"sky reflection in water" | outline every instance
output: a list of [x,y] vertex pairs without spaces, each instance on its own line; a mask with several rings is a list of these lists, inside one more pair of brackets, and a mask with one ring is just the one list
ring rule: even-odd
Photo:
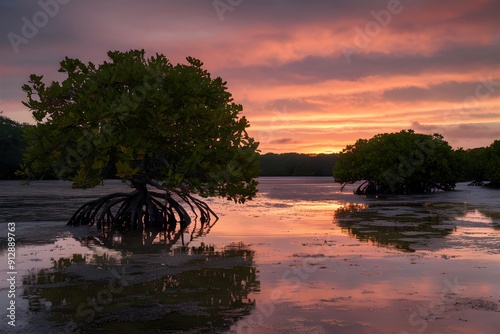
[[[62,328],[72,321],[91,333],[101,330],[131,333],[148,333],[158,329],[252,333],[306,332],[317,333],[363,333],[455,331],[465,333],[493,331],[499,323],[498,302],[500,298],[497,281],[500,270],[500,213],[490,190],[460,185],[455,193],[371,199],[357,197],[347,190],[343,192],[327,178],[263,178],[258,198],[241,207],[218,199],[208,200],[221,219],[209,229],[193,224],[185,231],[164,235],[115,234],[103,236],[92,228],[68,228],[62,223],[77,204],[94,194],[71,191],[63,184],[52,184],[50,188],[61,196],[56,198],[57,208],[51,206],[54,197],[45,194],[37,187],[19,189],[12,183],[0,191],[4,221],[15,221],[18,234],[17,262],[19,275],[23,283],[18,283],[18,332],[28,333],[32,330]],[[104,293],[117,273],[130,280],[129,285],[115,286],[116,293]],[[93,313],[87,299],[96,300],[99,295],[112,297],[109,303],[98,304]],[[24,203],[35,203],[28,212],[15,212],[16,197]],[[6,305],[6,284],[0,281],[1,307]],[[1,239],[0,261],[5,262],[5,239]],[[122,186],[112,182],[108,189],[113,190]],[[41,221],[32,221],[34,216],[43,217]]]

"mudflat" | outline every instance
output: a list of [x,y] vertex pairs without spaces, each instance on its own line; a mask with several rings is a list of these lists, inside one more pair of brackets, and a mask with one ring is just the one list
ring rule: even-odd
[[[2,277],[7,277],[7,223],[16,223],[16,327],[9,326],[5,316],[0,329],[15,333],[182,333],[496,333],[500,324],[500,215],[498,191],[459,183],[455,192],[413,196],[392,196],[365,198],[353,195],[351,189],[341,190],[330,178],[260,178],[259,195],[252,201],[240,206],[221,199],[209,199],[210,206],[221,218],[204,225],[194,221],[186,230],[140,233],[100,232],[94,227],[68,227],[64,224],[81,203],[103,194],[126,190],[126,186],[117,181],[107,181],[105,186],[86,191],[72,189],[69,183],[43,180],[22,188],[18,182],[0,181],[0,258]],[[8,298],[9,283],[4,278],[0,283],[0,306],[4,311],[12,298]]]

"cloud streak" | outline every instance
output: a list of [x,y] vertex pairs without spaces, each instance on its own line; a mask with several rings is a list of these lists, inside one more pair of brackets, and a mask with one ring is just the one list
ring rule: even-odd
[[[34,15],[41,10],[40,2],[0,1],[0,105],[5,115],[19,121],[31,121],[29,112],[20,102],[25,99],[20,88],[32,73],[43,74],[48,81],[61,79],[57,71],[59,61],[68,56],[99,63],[106,59],[106,51],[145,48],[149,54],[163,53],[173,62],[183,62],[186,56],[199,57],[211,73],[226,80],[236,102],[244,104],[244,114],[251,123],[250,133],[261,143],[261,151],[315,153],[339,150],[358,139],[411,127],[426,133],[440,131],[453,146],[471,147],[488,145],[495,139],[499,139],[500,117],[500,57],[500,23],[496,15],[500,10],[500,2],[493,0],[457,0],[452,4],[427,0],[384,0],[336,1],[262,0],[244,1],[220,18],[211,1],[196,0],[178,1],[147,0],[142,2],[102,0],[73,1],[69,0],[40,0],[45,5],[59,3],[59,9],[26,44],[20,44],[17,54],[7,35],[11,32],[22,35],[23,17],[32,21]],[[378,22],[380,27],[364,46],[350,56],[351,62],[347,62],[341,44],[355,45],[358,31],[365,33],[371,22]],[[385,23],[381,17],[390,7],[402,9]],[[483,78],[491,78],[489,86],[480,86]]]

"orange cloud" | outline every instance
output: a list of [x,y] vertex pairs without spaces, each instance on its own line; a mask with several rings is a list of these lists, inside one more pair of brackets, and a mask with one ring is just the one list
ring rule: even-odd
[[[59,61],[68,56],[99,63],[106,59],[106,50],[145,48],[150,54],[163,53],[173,62],[183,62],[186,55],[200,58],[211,73],[226,80],[236,102],[244,105],[244,113],[251,125],[249,132],[259,142],[262,152],[290,152],[315,153],[337,151],[359,138],[369,138],[377,133],[397,131],[415,126],[418,131],[440,131],[453,146],[484,146],[499,138],[496,129],[500,123],[500,75],[498,71],[500,46],[498,15],[500,2],[491,0],[470,1],[458,0],[453,2],[453,11],[446,2],[401,1],[401,10],[389,17],[383,17],[388,2],[359,1],[355,2],[290,1],[285,4],[255,0],[236,7],[221,21],[210,2],[171,3],[156,1],[123,5],[113,2],[72,3],[62,8],[60,14],[16,55],[5,40],[0,45],[2,84],[0,99],[5,115],[20,121],[30,121],[29,112],[19,103],[24,97],[20,89],[31,73],[44,74],[49,81],[58,78],[56,70]],[[19,4],[3,10],[5,18],[0,23],[4,31],[19,31],[20,18],[38,9],[35,5]],[[343,43],[356,47],[356,52],[346,56]],[[489,86],[481,86],[481,82],[491,77]],[[367,33],[367,23],[376,29]],[[471,129],[480,129],[482,133],[471,133]],[[464,129],[470,130],[465,141]],[[366,45],[361,46],[355,42],[364,41]]]

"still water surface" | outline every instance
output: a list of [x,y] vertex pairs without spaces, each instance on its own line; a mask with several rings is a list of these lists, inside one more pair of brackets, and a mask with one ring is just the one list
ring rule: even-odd
[[[69,183],[54,181],[33,182],[29,187],[21,187],[18,182],[0,181],[0,304],[2,317],[0,332],[11,333],[269,333],[496,333],[500,325],[500,191],[458,184],[457,191],[419,196],[392,196],[381,198],[361,198],[348,189],[343,191],[329,178],[261,178],[258,198],[242,206],[219,199],[209,199],[210,206],[221,216],[217,222],[205,225],[194,222],[185,230],[162,234],[102,234],[93,227],[68,227],[64,224],[81,203],[103,194],[126,190],[126,186],[115,180],[93,190],[73,190]],[[16,225],[16,327],[9,326],[5,311],[9,302],[7,276],[7,225],[10,221]]]

